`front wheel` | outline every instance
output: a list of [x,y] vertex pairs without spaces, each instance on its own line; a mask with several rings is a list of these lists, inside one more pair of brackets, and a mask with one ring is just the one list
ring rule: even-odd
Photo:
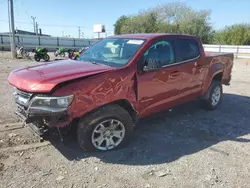
[[80,147],[85,151],[107,151],[117,149],[122,147],[126,145],[129,141],[133,131],[133,124],[131,116],[129,115],[127,111],[118,105],[108,105],[101,108],[81,119],[78,125],[77,136]]
[[222,99],[223,91],[221,82],[217,81],[212,81],[212,82],[209,88],[205,98],[202,99],[202,100],[204,107],[208,110],[215,110],[219,105]]
[[45,62],[46,61],[49,61],[50,59],[50,57],[47,53],[44,57]]
[[36,55],[35,53],[34,58],[37,62],[40,62],[40,58],[41,59],[39,55],[37,53]]

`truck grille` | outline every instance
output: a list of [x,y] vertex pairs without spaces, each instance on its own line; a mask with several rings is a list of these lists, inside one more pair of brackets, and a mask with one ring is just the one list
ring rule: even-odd
[[28,105],[32,95],[32,93],[25,92],[20,90],[16,88],[14,88],[14,93],[13,93],[16,103],[17,103],[25,107],[28,107]]

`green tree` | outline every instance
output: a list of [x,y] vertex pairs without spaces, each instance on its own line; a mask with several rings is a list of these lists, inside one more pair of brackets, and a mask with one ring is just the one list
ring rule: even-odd
[[214,32],[212,27],[210,23],[210,17],[211,11],[207,10],[196,11],[190,7],[183,3],[167,3],[169,4],[164,4],[153,8],[148,10],[141,11],[135,15],[125,16],[120,17],[117,21],[115,25],[115,34],[132,33],[179,33],[195,35],[200,36],[201,40],[205,43],[211,43],[213,40]]
[[150,12],[144,11],[139,14],[134,16],[127,17],[129,18],[123,23],[123,24],[120,31],[121,31],[120,34],[129,33],[148,33],[157,32],[157,17],[154,12]]
[[196,35],[200,37],[204,44],[205,43],[210,43],[213,41],[214,31],[210,22],[210,18],[211,12],[210,10],[203,10],[197,11],[188,6],[184,3],[178,2],[172,2],[174,3],[170,3],[158,6],[159,7],[154,8],[154,11],[158,13],[158,19],[169,25],[172,25],[172,28],[176,28],[174,30],[170,28],[170,32],[176,32],[185,34]]
[[114,32],[117,36],[118,35],[121,34],[121,30],[126,21],[129,19],[128,17],[123,15],[124,16],[122,16],[118,19],[114,25],[114,29],[115,27]]
[[250,45],[250,24],[234,24],[236,25],[229,26],[222,30],[216,32],[214,39],[214,43],[216,44],[220,44],[237,45]]

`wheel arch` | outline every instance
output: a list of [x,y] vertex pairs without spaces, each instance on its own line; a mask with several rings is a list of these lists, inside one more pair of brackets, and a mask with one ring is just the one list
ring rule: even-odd
[[138,121],[138,117],[137,113],[138,114],[136,110],[132,104],[126,99],[121,99],[108,103],[104,104],[93,109],[88,112],[81,117],[74,118],[72,122],[72,124],[77,124],[77,123],[80,119],[85,117],[92,113],[93,113],[101,108],[103,108],[105,106],[114,104],[118,105],[127,111],[131,117],[134,124]]
[[221,82],[223,77],[223,70],[220,70],[215,73],[214,74],[210,83],[210,85],[212,81],[217,81]]
[[216,63],[211,66],[209,71],[204,82],[202,90],[202,95],[206,93],[208,90],[213,80],[217,81],[222,82],[223,76],[223,72],[224,68],[222,63]]
[[204,93],[202,97],[200,98],[205,99],[207,99],[209,96],[208,95],[210,91],[209,92],[210,88],[210,87],[214,80],[215,81],[219,82],[221,83],[223,75],[223,70],[217,70],[219,71],[215,72],[207,84],[206,88],[207,88]]

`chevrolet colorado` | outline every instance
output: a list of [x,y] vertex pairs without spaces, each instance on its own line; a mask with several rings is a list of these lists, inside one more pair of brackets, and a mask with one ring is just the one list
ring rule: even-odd
[[23,68],[12,71],[8,78],[9,83],[14,86],[14,95],[17,108],[16,115],[26,124],[32,127],[34,131],[41,136],[50,127],[59,128],[77,126],[77,136],[79,144],[83,150],[88,151],[113,150],[124,146],[130,139],[134,126],[138,119],[192,100],[199,98],[207,110],[215,110],[221,102],[222,94],[222,84],[226,85],[230,84],[234,56],[232,53],[224,54],[205,53],[199,38],[195,36],[175,34],[128,34],[109,37],[98,42],[82,53],[79,60],[66,60],[51,62]]

